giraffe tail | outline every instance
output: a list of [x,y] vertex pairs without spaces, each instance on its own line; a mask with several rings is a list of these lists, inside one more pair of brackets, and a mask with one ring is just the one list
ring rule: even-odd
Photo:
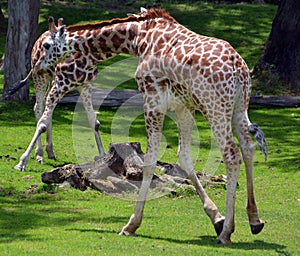
[[261,151],[264,155],[264,158],[266,162],[267,158],[268,145],[263,132],[258,126],[256,123],[255,123],[248,125],[248,130],[254,137],[257,143],[258,144]]
[[27,76],[22,80],[17,82],[13,85],[13,88],[8,91],[6,95],[2,98],[2,100],[6,100],[11,96],[14,94],[24,86],[25,86],[28,79],[32,73],[33,71],[33,69],[31,69]]

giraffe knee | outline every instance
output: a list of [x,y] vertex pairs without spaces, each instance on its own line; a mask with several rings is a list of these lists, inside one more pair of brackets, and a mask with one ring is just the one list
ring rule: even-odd
[[40,133],[42,133],[46,132],[47,128],[48,127],[44,124],[39,124],[39,129]]
[[42,133],[46,132],[47,128],[47,125],[41,120],[40,120],[37,125],[37,131],[38,129],[39,133]]
[[99,131],[100,126],[100,122],[97,120],[96,119],[95,126],[95,130],[98,131]]
[[252,161],[256,149],[256,145],[252,142],[248,143],[243,147],[242,148],[243,157],[246,162]]
[[185,153],[181,150],[179,150],[177,155],[178,157],[179,162],[182,168],[185,169],[186,166],[185,166],[187,162],[187,158]]
[[224,161],[226,165],[241,165],[242,163],[242,157],[237,147],[233,147],[228,150],[227,151],[224,156]]
[[248,144],[249,146],[248,145],[250,153],[253,154],[254,154],[254,153],[256,149],[256,145],[255,145],[253,142]]
[[190,154],[187,152],[182,150],[178,152],[178,158],[180,166],[188,175],[189,176],[191,176],[192,175],[194,171],[192,162]]

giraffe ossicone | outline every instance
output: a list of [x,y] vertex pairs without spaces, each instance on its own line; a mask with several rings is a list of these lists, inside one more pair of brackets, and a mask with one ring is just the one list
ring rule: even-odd
[[[255,146],[249,134],[248,129],[255,134],[259,132],[259,136],[255,136],[259,143],[262,150],[266,155],[267,145],[261,130],[250,122],[247,112],[251,89],[251,81],[248,67],[242,58],[229,43],[220,39],[199,35],[189,30],[180,24],[164,10],[151,9],[138,15],[90,24],[70,26],[55,32],[55,36],[48,40],[54,45],[50,49],[56,48],[60,51],[58,55],[61,60],[73,52],[81,52],[81,54],[117,53],[130,53],[138,58],[138,66],[135,76],[138,87],[144,98],[144,112],[147,134],[147,148],[144,160],[143,179],[134,213],[122,230],[120,234],[125,235],[134,235],[137,229],[141,225],[144,206],[148,189],[153,175],[163,126],[164,117],[168,109],[174,110],[176,114],[179,133],[179,141],[178,156],[181,167],[185,170],[192,181],[204,205],[204,209],[214,226],[220,243],[231,243],[231,235],[234,231],[234,210],[236,186],[242,160],[245,162],[247,182],[247,212],[252,234],[258,234],[265,224],[259,218],[254,196],[253,179],[253,162]],[[200,111],[209,122],[224,160],[228,179],[228,183],[226,199],[226,218],[221,214],[217,207],[205,192],[195,173],[192,163],[190,151],[191,133],[194,122],[194,114],[196,110]],[[240,152],[233,136],[234,131],[242,148]]]

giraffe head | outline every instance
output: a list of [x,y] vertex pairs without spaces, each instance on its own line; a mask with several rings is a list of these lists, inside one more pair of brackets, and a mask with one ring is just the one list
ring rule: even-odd
[[[38,48],[40,50],[34,52],[31,54],[36,56],[32,56],[32,66],[35,71],[46,69],[50,66],[52,66],[60,62],[64,58],[68,56],[72,52],[66,52],[62,42],[66,42],[64,36],[65,26],[63,23],[63,18],[58,19],[58,26],[55,25],[53,17],[49,17],[49,30],[43,33],[40,37],[36,42],[34,48]],[[62,53],[65,52],[65,54]]]

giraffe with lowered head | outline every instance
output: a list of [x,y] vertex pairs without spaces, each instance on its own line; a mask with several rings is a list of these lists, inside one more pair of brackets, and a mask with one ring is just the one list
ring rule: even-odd
[[[137,57],[138,65],[135,77],[139,88],[144,98],[144,112],[147,134],[147,148],[144,160],[143,179],[134,213],[121,231],[120,235],[134,235],[137,229],[141,224],[146,197],[155,168],[162,131],[164,117],[167,110],[172,110],[176,113],[179,132],[179,143],[178,156],[181,167],[185,170],[192,181],[203,203],[204,209],[214,226],[219,238],[219,243],[231,244],[231,235],[234,231],[234,210],[236,186],[242,160],[245,164],[247,183],[247,213],[252,233],[257,234],[263,229],[264,223],[259,217],[254,197],[253,174],[253,162],[255,147],[249,134],[252,132],[266,158],[267,144],[262,131],[257,125],[250,122],[247,112],[250,97],[251,81],[248,67],[242,58],[228,42],[212,37],[208,37],[194,33],[180,24],[164,10],[150,9],[126,18],[66,27],[62,26],[49,37],[47,43],[57,50],[57,56],[61,59],[73,52],[81,52],[85,54],[114,53],[128,53]],[[223,157],[228,179],[226,202],[226,218],[221,214],[217,207],[205,192],[196,175],[192,163],[190,151],[191,135],[196,110],[200,111],[209,123]],[[236,133],[241,149],[241,154],[232,134]],[[46,121],[41,118],[40,124]]]
[[[95,138],[99,154],[99,157],[103,157],[105,153],[99,132],[100,122],[96,119],[96,115],[93,109],[92,100],[92,82],[97,76],[98,70],[96,65],[117,55],[113,53],[101,53],[90,55],[79,52],[73,53],[66,59],[55,66],[59,59],[56,53],[58,49],[51,49],[52,46],[46,42],[48,37],[51,36],[51,32],[57,31],[63,24],[63,19],[59,19],[57,28],[55,25],[54,20],[51,16],[49,19],[49,26],[50,30],[41,35],[35,43],[32,52],[32,67],[31,71],[25,80],[32,74],[35,89],[36,101],[34,108],[37,124],[35,133],[27,149],[21,157],[19,162],[14,168],[18,170],[24,171],[29,160],[30,154],[35,144],[37,144],[35,155],[38,162],[43,163],[44,160],[41,136],[43,132],[47,131],[46,144],[46,151],[50,159],[55,157],[52,140],[52,114],[57,104],[65,94],[73,90],[78,90],[84,107],[87,113],[89,123],[94,133]],[[53,53],[48,55],[44,53],[48,51],[53,51]],[[38,121],[42,118],[44,123]]]

